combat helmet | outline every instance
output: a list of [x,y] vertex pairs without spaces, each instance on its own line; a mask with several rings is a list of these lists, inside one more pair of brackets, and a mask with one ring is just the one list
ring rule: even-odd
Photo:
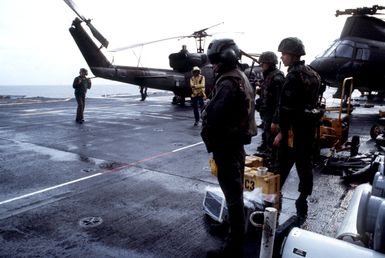
[[280,43],[277,50],[280,52],[287,53],[299,56],[302,56],[306,54],[304,45],[300,39],[295,37],[290,37],[283,39]]
[[233,39],[215,39],[209,44],[207,53],[210,63],[214,64],[218,64],[221,63],[227,66],[236,66],[240,57],[240,50],[236,44],[235,43]]
[[274,65],[278,64],[278,59],[277,55],[273,52],[269,51],[265,51],[267,52],[263,52],[259,57],[259,60],[258,60],[260,64],[263,63],[271,64]]

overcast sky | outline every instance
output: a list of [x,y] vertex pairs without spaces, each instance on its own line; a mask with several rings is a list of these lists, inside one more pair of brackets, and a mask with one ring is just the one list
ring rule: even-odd
[[[296,36],[304,42],[307,54],[304,59],[308,62],[324,50],[340,35],[346,16],[335,17],[335,10],[385,4],[380,1],[362,0],[336,0],[332,1],[292,0],[273,0],[267,1],[245,0],[230,1],[226,0],[196,0],[192,1],[172,0],[111,0],[107,1],[85,0],[74,0],[84,17],[93,19],[92,23],[110,42],[109,49],[170,37],[190,34],[198,30],[223,22],[223,24],[206,31],[217,34],[206,39],[205,50],[213,38],[232,37],[243,51],[253,53],[260,53],[267,50],[276,51],[280,40],[289,36]],[[71,84],[74,76],[78,75],[79,68],[87,65],[71,36],[68,29],[76,15],[62,0],[0,0],[0,58],[1,62],[0,75],[0,85],[62,85]],[[168,68],[168,54],[179,51],[183,44],[187,45],[190,52],[196,51],[195,42],[192,38],[182,40],[171,40],[113,54],[106,51],[107,56],[114,64],[136,66],[138,62],[137,56],[141,56],[140,65],[145,67]],[[94,84],[108,84],[112,82],[102,79],[95,79]]]

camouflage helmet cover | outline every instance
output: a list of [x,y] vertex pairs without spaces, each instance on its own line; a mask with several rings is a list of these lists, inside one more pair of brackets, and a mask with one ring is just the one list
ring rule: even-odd
[[275,65],[278,64],[278,59],[277,55],[274,52],[268,51],[264,52],[259,56],[259,63],[264,63],[271,64]]
[[277,50],[280,52],[287,53],[299,56],[302,56],[306,54],[304,45],[300,39],[295,37],[290,37],[283,39],[280,43]]

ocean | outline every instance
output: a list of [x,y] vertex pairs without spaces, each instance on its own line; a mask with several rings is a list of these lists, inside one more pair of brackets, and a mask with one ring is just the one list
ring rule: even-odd
[[[74,97],[74,90],[71,85],[41,85],[43,86],[35,85],[14,85],[10,86],[6,85],[0,85],[0,97],[8,96],[13,98],[32,97],[59,98],[65,98]],[[121,95],[140,95],[138,86],[127,84],[128,85],[121,84],[123,85],[92,85],[92,87],[87,93],[87,97],[92,98],[102,98],[110,96]],[[148,89],[148,94],[152,91],[157,91],[152,89]]]

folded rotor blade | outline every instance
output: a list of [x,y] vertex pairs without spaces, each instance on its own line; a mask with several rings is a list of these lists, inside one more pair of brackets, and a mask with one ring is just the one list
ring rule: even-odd
[[86,19],[83,15],[80,14],[79,9],[75,3],[71,0],[64,0],[64,1],[78,16],[81,20],[85,22],[90,29],[94,37],[106,48],[108,47],[109,43],[107,39],[91,24],[91,20],[90,19]]
[[84,21],[86,21],[86,18],[82,15],[81,15],[77,6],[72,0],[64,0],[64,1],[78,16],[78,17]]
[[108,47],[109,43],[107,39],[93,26],[89,20],[87,21],[86,22],[86,23],[89,27],[94,37],[106,48]]

